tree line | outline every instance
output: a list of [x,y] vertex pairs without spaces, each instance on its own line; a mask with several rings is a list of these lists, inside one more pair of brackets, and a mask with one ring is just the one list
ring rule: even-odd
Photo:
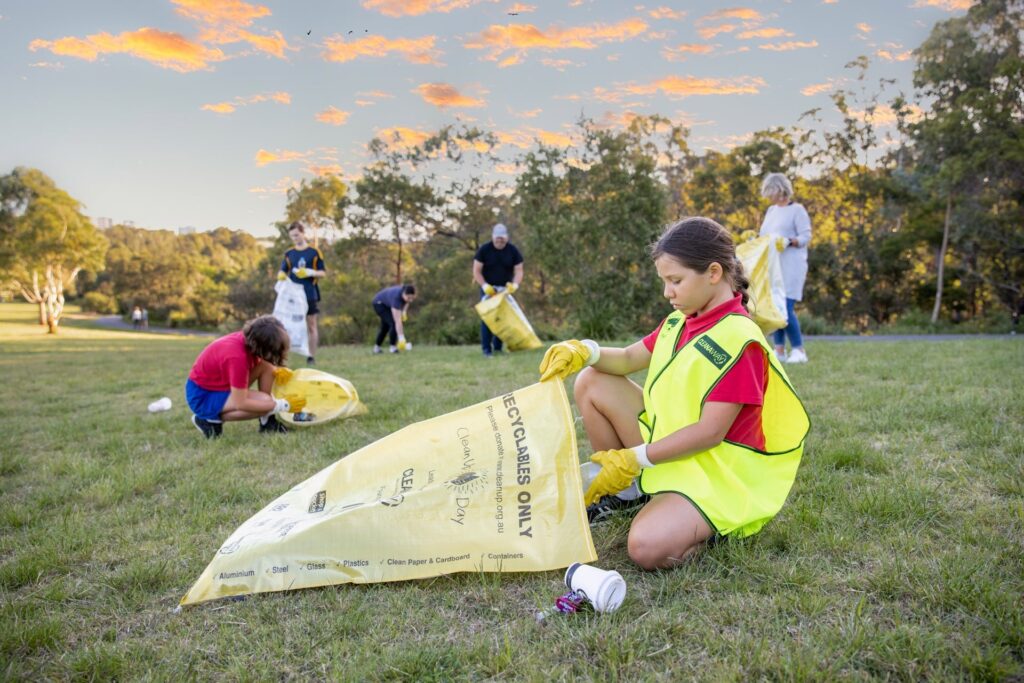
[[[248,234],[223,228],[191,236],[119,226],[97,231],[80,212],[81,206],[38,170],[20,168],[0,178],[0,267],[5,290],[40,304],[40,321],[55,330],[66,289],[89,309],[126,314],[135,304],[149,307],[151,319],[177,325],[227,328],[273,307],[273,276],[288,245],[287,224],[300,219],[312,227],[329,267],[322,288],[321,336],[326,343],[367,342],[377,323],[369,301],[380,286],[414,280],[421,294],[413,309],[409,332],[420,342],[467,343],[475,340],[478,321],[472,308],[479,295],[470,277],[472,256],[498,220],[506,224],[526,259],[525,285],[517,295],[541,336],[580,335],[604,338],[648,332],[665,313],[645,248],[669,222],[686,215],[709,215],[738,236],[758,228],[768,204],[759,194],[760,180],[769,172],[783,172],[794,180],[796,199],[807,207],[814,228],[804,306],[810,329],[865,331],[903,319],[969,321],[1017,316],[1024,305],[1024,119],[1023,0],[986,0],[973,5],[965,16],[938,23],[915,53],[914,93],[893,92],[893,82],[871,82],[866,57],[848,64],[850,85],[830,94],[841,125],[826,126],[822,110],[811,110],[791,127],[757,131],[745,143],[723,152],[692,150],[687,129],[659,116],[636,116],[625,129],[611,129],[581,118],[574,148],[539,145],[517,157],[514,184],[486,183],[476,171],[498,162],[494,135],[473,127],[448,125],[414,148],[375,138],[368,146],[373,158],[353,183],[331,175],[303,181],[291,190],[274,244],[266,248]],[[450,169],[459,180],[441,180]]]

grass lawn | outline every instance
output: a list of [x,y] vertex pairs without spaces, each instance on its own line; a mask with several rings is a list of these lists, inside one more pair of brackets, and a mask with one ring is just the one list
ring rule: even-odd
[[[541,351],[483,360],[475,347],[419,347],[412,354],[371,356],[368,347],[331,347],[318,354],[319,367],[352,380],[370,415],[280,437],[260,437],[254,423],[228,424],[223,439],[207,443],[189,423],[181,387],[193,358],[210,339],[139,334],[66,326],[56,338],[34,323],[31,306],[0,304],[0,375],[5,379],[0,416],[0,670],[6,679],[594,680],[919,679],[1023,680],[1024,664],[1024,338],[973,339],[945,342],[809,342],[810,364],[792,368],[791,375],[814,424],[795,487],[781,514],[756,537],[720,544],[675,571],[644,573],[631,565],[626,552],[627,518],[593,528],[601,567],[620,571],[630,590],[621,610],[606,616],[582,613],[536,624],[532,615],[562,593],[561,572],[454,575],[428,580],[263,594],[238,602],[212,602],[172,615],[172,610],[229,533],[278,494],[346,454],[407,424],[484,400],[535,381]],[[145,406],[165,394],[175,400],[173,411],[150,415]]]

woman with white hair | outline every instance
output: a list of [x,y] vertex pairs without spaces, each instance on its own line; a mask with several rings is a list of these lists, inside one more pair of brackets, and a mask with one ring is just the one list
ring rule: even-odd
[[[811,223],[806,209],[800,204],[793,201],[793,189],[789,180],[782,173],[769,173],[761,185],[761,194],[774,203],[768,209],[760,230],[760,235],[781,238],[778,242],[781,251],[780,261],[786,292],[787,326],[774,333],[775,352],[779,359],[789,363],[806,363],[808,358],[803,346],[799,322],[794,310],[796,302],[801,301],[808,267],[808,247],[811,237]],[[791,349],[789,355],[785,356],[785,341],[788,336]]]

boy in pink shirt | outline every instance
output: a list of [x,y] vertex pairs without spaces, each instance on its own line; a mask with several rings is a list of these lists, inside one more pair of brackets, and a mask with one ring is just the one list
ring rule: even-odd
[[[289,395],[282,399],[275,399],[270,392],[275,380],[287,382],[292,372],[283,366],[291,342],[282,324],[274,316],[264,315],[247,322],[241,331],[219,338],[206,347],[197,358],[189,374],[185,389],[187,402],[193,412],[192,423],[208,438],[220,437],[223,422],[259,418],[260,432],[283,433],[288,431],[275,417],[278,412],[301,412],[306,400],[299,395]],[[255,382],[259,390],[249,390]]]

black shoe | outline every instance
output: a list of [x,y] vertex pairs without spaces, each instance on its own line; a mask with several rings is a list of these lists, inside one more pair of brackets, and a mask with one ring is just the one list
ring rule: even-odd
[[277,420],[275,415],[270,415],[265,422],[261,422],[259,429],[259,433],[286,433],[289,431],[287,427]]
[[208,421],[193,414],[192,419],[193,425],[208,439],[218,438],[222,433],[222,424]]
[[608,495],[601,498],[598,502],[587,507],[587,516],[590,524],[595,524],[605,521],[615,514],[619,512],[641,507],[650,500],[650,496],[645,494],[629,501],[614,495]]
[[306,360],[307,366],[311,367],[316,365],[314,356],[308,356]]

